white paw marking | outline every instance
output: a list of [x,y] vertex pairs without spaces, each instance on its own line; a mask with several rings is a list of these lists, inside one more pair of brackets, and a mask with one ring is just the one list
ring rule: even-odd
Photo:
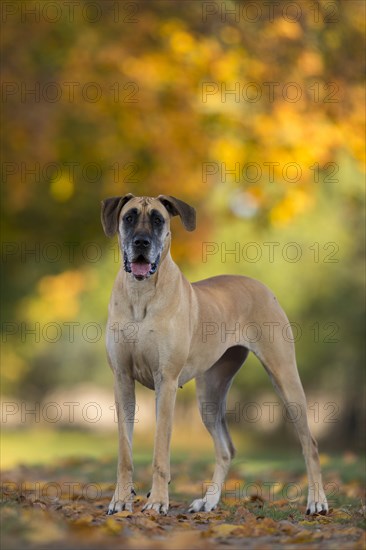
[[308,515],[319,514],[325,515],[327,514],[329,510],[327,502],[325,497],[317,501],[312,500],[308,501],[306,514]]
[[202,499],[197,499],[193,501],[189,507],[188,512],[192,513],[193,512],[198,512],[202,511],[207,512],[214,510],[217,506],[218,500],[213,500],[207,499],[206,497]]

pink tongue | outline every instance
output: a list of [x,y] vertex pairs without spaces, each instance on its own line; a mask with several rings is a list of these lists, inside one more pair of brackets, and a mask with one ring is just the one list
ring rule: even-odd
[[149,272],[151,269],[151,264],[149,263],[131,263],[131,270],[134,276],[146,276]]

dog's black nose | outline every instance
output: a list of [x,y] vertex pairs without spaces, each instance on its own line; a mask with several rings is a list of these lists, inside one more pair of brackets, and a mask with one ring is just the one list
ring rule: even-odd
[[148,248],[151,244],[151,240],[149,236],[145,234],[139,234],[134,237],[133,242],[134,246],[138,248]]

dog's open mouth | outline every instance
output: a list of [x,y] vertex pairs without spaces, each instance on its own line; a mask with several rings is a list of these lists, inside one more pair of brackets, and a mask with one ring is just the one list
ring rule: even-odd
[[131,271],[134,276],[138,278],[141,277],[146,277],[149,273],[151,268],[151,264],[150,263],[138,262],[132,262],[131,265]]
[[159,254],[154,263],[150,263],[141,255],[131,262],[128,259],[126,253],[124,253],[124,267],[126,272],[131,273],[137,280],[141,280],[145,279],[154,273],[157,269],[160,258]]

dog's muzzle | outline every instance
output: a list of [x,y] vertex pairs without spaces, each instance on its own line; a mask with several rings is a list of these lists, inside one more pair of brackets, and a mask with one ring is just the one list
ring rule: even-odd
[[142,255],[138,256],[134,261],[130,261],[127,256],[126,252],[124,252],[124,268],[127,273],[131,273],[138,280],[143,280],[149,277],[156,272],[159,264],[160,258],[160,253],[157,257],[153,263],[148,262]]

